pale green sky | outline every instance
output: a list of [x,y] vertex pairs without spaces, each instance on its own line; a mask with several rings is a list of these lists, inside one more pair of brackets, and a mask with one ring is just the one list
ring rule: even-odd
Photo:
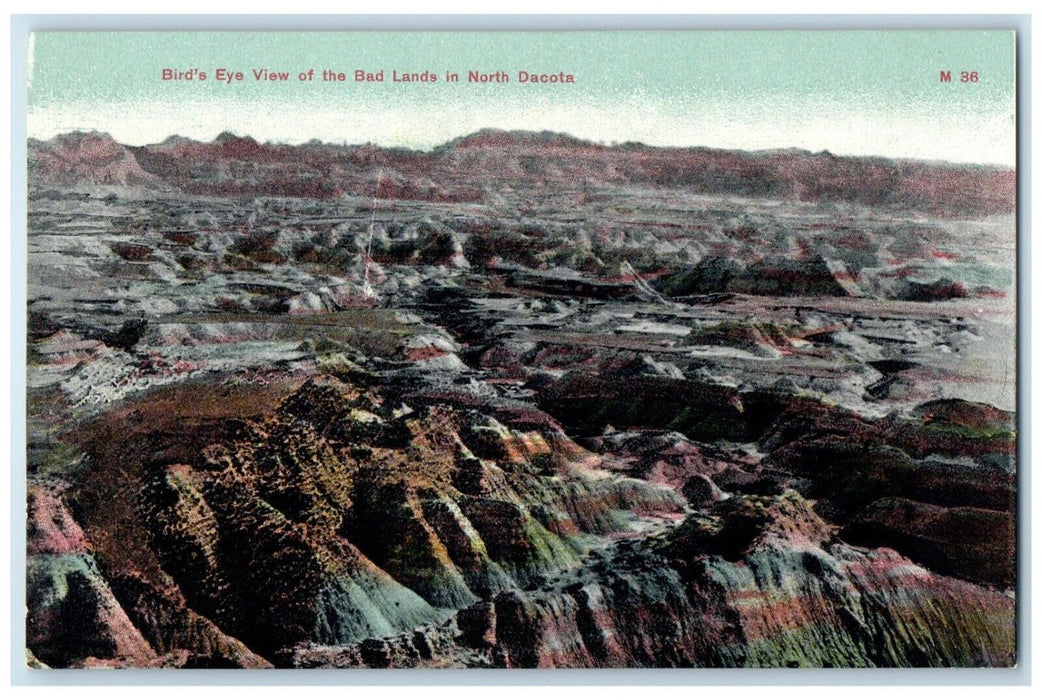
[[[562,131],[597,141],[642,141],[649,144],[754,149],[796,147],[855,155],[878,155],[1011,165],[1015,162],[1014,34],[1000,31],[788,32],[695,31],[691,32],[610,32],[248,33],[244,32],[90,33],[35,33],[30,43],[29,136],[44,138],[75,129],[102,129],[128,145],[156,142],[174,134],[209,140],[225,129],[264,140],[298,143],[314,138],[327,141],[427,148],[484,127]],[[517,71],[573,73],[575,85],[521,85]],[[348,72],[348,83],[300,82],[298,74],[311,68]],[[195,67],[209,73],[208,81],[161,81],[163,67],[182,70]],[[467,84],[467,70],[507,71],[510,84]],[[391,72],[433,71],[440,78],[436,84],[391,83]],[[287,83],[257,82],[250,73],[256,67],[290,72]],[[221,67],[244,72],[243,83],[219,85],[213,73]],[[385,71],[383,84],[353,82],[354,70]],[[978,72],[978,83],[960,83],[962,70]],[[446,70],[461,74],[461,83],[446,83]],[[953,71],[950,85],[939,80],[940,70]]]

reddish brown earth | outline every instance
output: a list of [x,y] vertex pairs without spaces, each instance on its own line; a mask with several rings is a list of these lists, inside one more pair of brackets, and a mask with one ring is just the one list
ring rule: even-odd
[[452,202],[482,202],[487,183],[524,180],[542,186],[580,181],[607,187],[637,184],[686,188],[698,193],[723,193],[802,201],[850,201],[868,205],[918,209],[938,216],[983,215],[1013,211],[1016,173],[1001,169],[929,164],[873,158],[846,158],[793,150],[769,151],[755,154],[697,148],[657,148],[634,143],[608,147],[561,134],[486,130],[449,142],[429,152],[311,143],[299,146],[264,143],[226,133],[208,144],[174,136],[159,144],[127,149],[101,133],[67,135],[48,142],[33,142],[34,173],[42,184],[70,184],[84,180],[101,184],[169,185],[193,194],[236,196],[338,197],[346,194],[371,195],[385,199],[411,199]]
[[[959,555],[944,518],[956,517],[963,540],[1001,549],[1006,534],[981,520],[990,510],[933,506],[857,494],[867,506],[843,529],[824,520],[789,485],[805,474],[786,466],[792,443],[771,453],[772,477],[755,464],[680,446],[658,452],[665,459],[683,456],[660,482],[689,488],[695,475],[735,492],[775,494],[705,498],[685,518],[683,498],[668,486],[610,474],[616,457],[600,458],[573,443],[554,420],[535,411],[486,413],[429,396],[417,410],[394,419],[394,398],[329,378],[315,378],[300,386],[278,385],[263,392],[196,387],[190,411],[168,412],[186,399],[186,388],[164,389],[110,412],[65,437],[90,456],[90,465],[68,492],[30,491],[30,556],[87,556],[91,564],[90,622],[66,622],[54,612],[29,621],[35,634],[61,635],[62,624],[87,624],[95,632],[67,648],[40,636],[31,648],[45,664],[89,664],[97,657],[119,664],[232,665],[297,664],[577,666],[890,665],[1006,663],[1012,650],[1011,597],[929,571],[890,550],[852,547],[838,538],[895,546],[930,566],[975,578],[989,568]],[[633,529],[633,517],[668,524],[651,538]],[[876,616],[881,610],[904,621],[893,629]],[[811,489],[844,488],[842,480],[823,480]],[[954,624],[966,638],[938,632]],[[322,657],[331,645],[340,649],[335,658]],[[879,624],[891,640],[881,646]],[[992,549],[980,556],[1010,556]],[[915,488],[906,478],[890,482]]]

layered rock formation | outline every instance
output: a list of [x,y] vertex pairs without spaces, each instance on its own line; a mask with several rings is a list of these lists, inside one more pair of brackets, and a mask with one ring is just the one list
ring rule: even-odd
[[[480,411],[436,404],[413,409],[386,396],[328,377],[308,380],[263,415],[162,425],[135,424],[147,401],[83,427],[73,435],[93,462],[74,490],[61,496],[35,488],[31,505],[31,649],[48,665],[90,664],[95,657],[121,664],[263,665],[269,661],[300,666],[449,664],[530,666],[830,666],[1005,665],[1015,649],[1012,596],[924,569],[1009,585],[1008,569],[971,566],[937,514],[959,518],[962,546],[989,548],[995,562],[1008,561],[1011,532],[974,526],[987,512],[975,519],[958,516],[966,511],[867,494],[852,508],[842,480],[812,473],[815,458],[793,459],[793,445],[810,445],[814,428],[772,451],[763,464],[691,458],[670,477],[681,489],[611,473],[632,443],[598,457],[574,444],[550,417],[507,425]],[[790,486],[810,475],[805,491],[841,490],[813,508],[836,514],[838,502],[849,507],[830,525]],[[931,478],[879,479],[910,494]],[[773,422],[764,445],[797,429],[783,417]],[[861,549],[843,541],[890,542],[913,561],[890,549]],[[949,469],[949,491],[971,494],[972,488]],[[913,506],[935,515],[930,521],[893,513]],[[67,499],[86,527],[85,537],[64,507]],[[1011,506],[1008,495],[988,502],[997,509]],[[105,561],[104,577],[92,557]]]
[[1015,173],[989,168],[929,164],[873,158],[844,158],[792,149],[750,154],[701,148],[656,148],[637,143],[608,147],[561,134],[486,130],[448,142],[430,152],[362,146],[341,146],[312,142],[299,146],[266,143],[224,132],[208,144],[174,136],[161,143],[127,149],[99,132],[66,134],[46,142],[30,141],[30,155],[40,184],[131,184],[164,183],[194,194],[241,196],[339,197],[345,194],[370,194],[381,198],[457,202],[485,202],[488,183],[525,182],[542,186],[580,181],[592,186],[649,185],[672,188],[688,188],[695,192],[794,200],[854,202],[872,206],[910,207],[945,216],[1010,212],[1015,192]]
[[131,149],[95,133],[30,143],[27,638],[31,664],[52,667],[629,667],[1008,666],[1016,663],[1017,491],[1012,235],[1012,173],[984,168],[852,159],[789,151],[752,154],[592,144],[561,135],[484,131],[426,153],[371,147],[281,146],[225,134],[209,144],[182,139]]

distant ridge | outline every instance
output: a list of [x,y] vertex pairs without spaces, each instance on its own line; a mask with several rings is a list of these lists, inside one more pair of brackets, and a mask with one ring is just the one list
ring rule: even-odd
[[40,183],[45,184],[76,185],[83,184],[136,186],[161,184],[156,176],[145,171],[128,148],[115,141],[108,133],[93,131],[89,132],[73,132],[57,136],[47,141],[29,140],[29,168],[30,184]]
[[434,151],[443,150],[478,148],[504,148],[541,146],[586,148],[593,147],[605,148],[592,142],[574,137],[566,133],[546,131],[506,130],[487,128],[451,140],[435,148]]
[[451,140],[429,151],[366,145],[335,145],[313,140],[299,146],[266,142],[224,131],[208,143],[174,135],[156,144],[128,148],[101,132],[74,132],[43,141],[29,139],[30,183],[38,186],[103,184],[171,187],[190,193],[223,196],[337,197],[345,194],[434,201],[484,201],[487,192],[503,185],[537,188],[639,186],[678,188],[694,192],[805,201],[833,201],[921,211],[940,216],[979,216],[1015,210],[1016,171],[992,166],[964,165],[871,157],[850,157],[790,148],[751,152],[694,147],[659,147],[630,142],[608,146],[557,132],[484,129]]

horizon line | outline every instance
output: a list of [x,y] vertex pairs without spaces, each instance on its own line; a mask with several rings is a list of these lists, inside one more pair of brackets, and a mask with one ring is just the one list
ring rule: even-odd
[[628,147],[636,147],[660,150],[701,150],[748,155],[756,155],[789,152],[854,160],[874,160],[962,168],[977,168],[1017,172],[1017,164],[1004,164],[995,162],[963,161],[932,158],[927,159],[875,154],[853,154],[824,149],[817,151],[793,145],[751,149],[734,148],[704,144],[676,145],[656,144],[633,140],[594,140],[575,136],[565,131],[514,129],[495,127],[483,127],[426,147],[385,144],[370,140],[349,143],[346,139],[340,142],[324,140],[314,137],[297,141],[272,139],[260,140],[250,134],[240,134],[229,128],[223,128],[209,141],[172,132],[162,140],[136,144],[120,141],[108,131],[94,128],[76,128],[57,132],[46,138],[26,134],[27,142],[36,141],[44,144],[64,136],[97,134],[107,137],[117,144],[129,148],[145,148],[162,145],[173,139],[182,139],[200,144],[213,144],[223,137],[250,140],[259,145],[270,146],[302,147],[311,144],[339,148],[351,148],[374,147],[383,150],[403,150],[414,153],[431,154],[475,135],[486,133],[544,135],[563,137],[585,145],[617,150]]

